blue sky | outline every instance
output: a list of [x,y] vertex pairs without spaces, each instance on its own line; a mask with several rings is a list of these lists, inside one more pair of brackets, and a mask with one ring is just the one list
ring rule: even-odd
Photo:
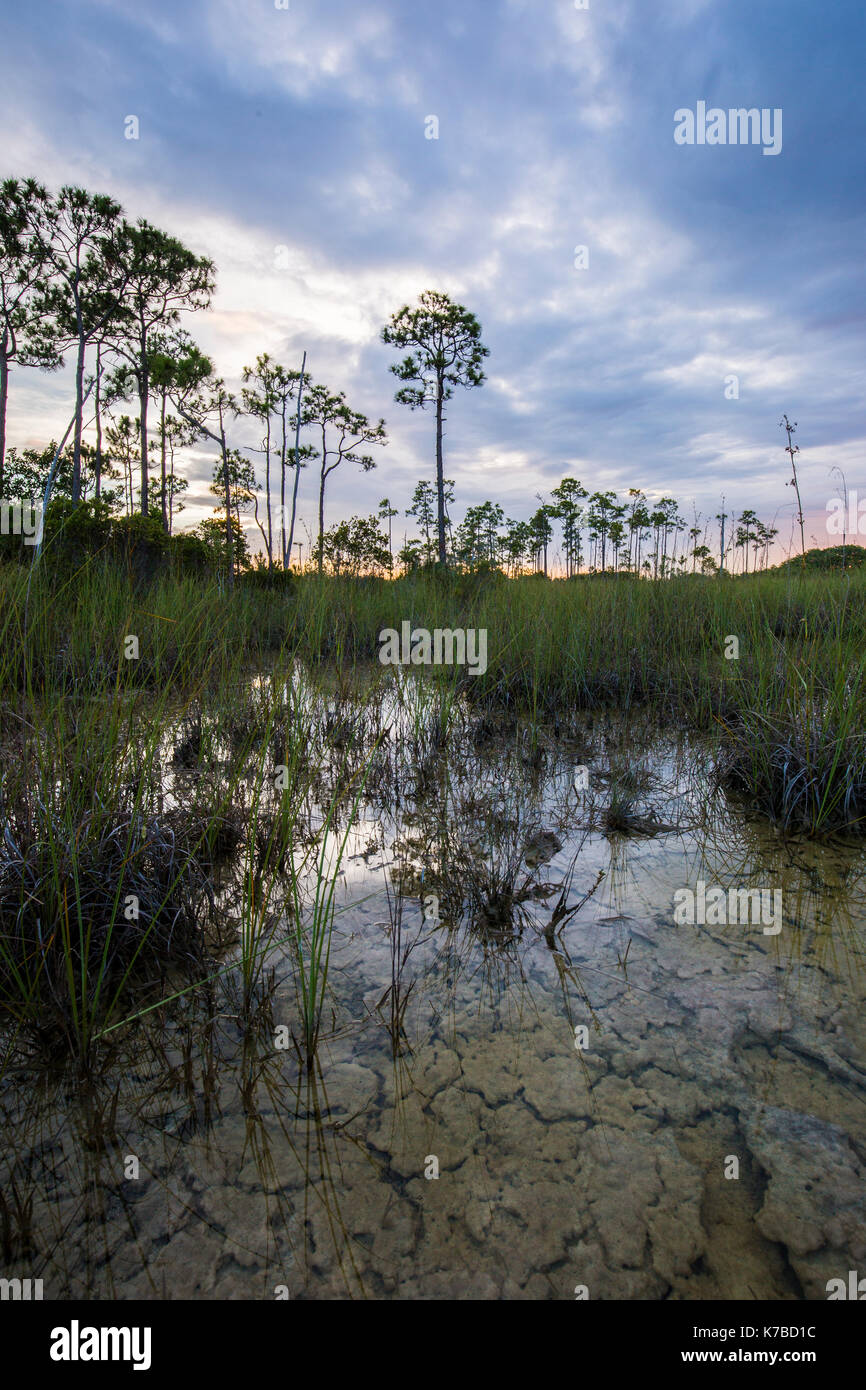
[[[640,487],[714,515],[721,496],[776,523],[787,546],[794,508],[779,425],[783,410],[797,420],[808,535],[825,544],[825,505],[836,489],[832,465],[866,498],[864,403],[866,122],[861,97],[866,15],[854,0],[822,5],[800,0],[590,0],[586,11],[569,0],[295,0],[211,0],[207,3],[2,2],[3,175],[34,175],[54,188],[67,181],[113,194],[131,217],[146,216],[217,262],[219,287],[211,311],[185,323],[232,384],[262,350],[296,368],[306,348],[310,372],[372,417],[386,416],[391,442],[370,475],[347,465],[332,478],[327,519],[373,510],[385,494],[403,511],[418,477],[433,477],[433,416],[397,405],[380,330],[390,313],[428,287],[446,290],[478,314],[490,352],[485,387],[455,396],[448,413],[445,472],[456,480],[456,514],[490,496],[521,518],[565,475],[593,489]],[[783,109],[783,152],[768,158],[758,146],[677,146],[674,113],[707,106]],[[12,380],[9,443],[40,443],[63,428],[70,414],[71,378],[20,371]],[[209,512],[210,452],[202,446],[191,455],[188,523]],[[308,470],[302,481],[302,516],[313,523],[316,481]],[[239,425],[237,443],[258,443],[254,426]],[[139,117],[140,139],[124,138],[124,120]],[[425,120],[438,116],[439,139],[425,139]],[[725,380],[739,377],[739,399],[726,399]],[[588,247],[589,267],[575,268],[575,247]]]

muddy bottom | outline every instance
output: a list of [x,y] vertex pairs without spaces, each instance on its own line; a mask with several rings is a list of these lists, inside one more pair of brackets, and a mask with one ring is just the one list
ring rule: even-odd
[[[857,847],[787,843],[703,786],[702,801],[678,788],[652,812],[664,829],[636,835],[607,831],[589,814],[576,826],[571,778],[560,770],[533,793],[545,825],[524,846],[520,901],[449,922],[440,904],[447,865],[432,861],[412,816],[390,820],[368,808],[352,834],[342,875],[319,1050],[312,1070],[298,1060],[298,1003],[291,957],[279,948],[271,956],[272,989],[256,1020],[244,1020],[231,981],[193,992],[122,1037],[101,1078],[87,1085],[15,1065],[4,1078],[4,1275],[43,1278],[45,1298],[204,1298],[825,1299],[827,1281],[866,1271],[866,1041],[863,854]],[[677,924],[673,895],[700,882],[783,890],[779,930],[754,922]],[[569,906],[592,894],[561,924],[553,910],[565,883]],[[407,856],[426,878],[405,890]]]

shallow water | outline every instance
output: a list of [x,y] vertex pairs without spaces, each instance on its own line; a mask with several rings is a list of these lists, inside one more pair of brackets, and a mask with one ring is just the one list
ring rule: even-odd
[[[43,1278],[46,1298],[574,1298],[581,1288],[593,1299],[823,1299],[827,1280],[865,1271],[866,1013],[863,1008],[866,864],[859,846],[785,841],[710,788],[705,749],[598,719],[570,747],[542,737],[543,757],[517,732],[441,761],[393,796],[380,769],[342,863],[326,1013],[316,1065],[308,1072],[278,1029],[298,1030],[292,957],[280,947],[271,954],[272,988],[257,1018],[244,1018],[232,974],[156,1013],[120,1038],[102,1077],[83,1088],[68,1075],[11,1067],[3,1081],[5,1275]],[[674,892],[698,882],[783,889],[782,931],[768,936],[759,925],[675,925]],[[641,836],[604,832],[598,812],[610,801],[610,777],[641,746],[642,806],[674,829]],[[406,1008],[402,1031],[388,1030],[395,950]],[[591,894],[558,933],[549,926],[561,887],[571,875],[568,906]],[[578,762],[590,768],[590,791],[576,793],[572,774]]]

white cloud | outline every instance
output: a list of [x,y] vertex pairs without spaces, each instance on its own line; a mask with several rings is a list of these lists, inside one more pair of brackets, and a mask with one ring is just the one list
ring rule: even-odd
[[[263,80],[296,98],[305,99],[317,91],[331,89],[352,100],[368,103],[405,98],[411,89],[405,81],[405,56],[397,45],[392,17],[384,10],[369,3],[342,8],[338,13],[325,9],[324,13],[300,0],[290,0],[290,8],[238,6],[235,0],[212,0],[206,8],[206,34],[211,51],[218,56],[234,85],[240,90],[261,91]],[[383,90],[381,70],[390,65],[396,79],[385,82]],[[377,82],[370,82],[369,65],[377,66]]]

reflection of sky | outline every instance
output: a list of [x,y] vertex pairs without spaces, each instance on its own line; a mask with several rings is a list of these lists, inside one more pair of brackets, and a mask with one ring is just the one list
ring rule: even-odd
[[[793,507],[778,424],[785,409],[799,422],[807,530],[824,543],[823,515],[835,464],[866,494],[862,465],[864,115],[859,98],[866,20],[855,0],[837,0],[831,10],[802,0],[670,0],[664,7],[628,0],[577,10],[569,0],[411,3],[291,0],[286,10],[264,0],[120,5],[114,0],[84,0],[71,8],[35,0],[5,13],[0,101],[8,139],[4,172],[111,192],[133,217],[145,215],[217,261],[220,283],[213,310],[188,324],[232,384],[262,350],[295,367],[306,348],[311,371],[371,416],[386,415],[393,440],[370,478],[348,465],[332,481],[327,517],[374,510],[383,495],[404,510],[417,477],[431,473],[432,419],[396,406],[379,329],[392,310],[427,286],[446,289],[478,313],[490,351],[487,386],[452,402],[447,435],[447,473],[457,481],[457,519],[465,506],[493,496],[519,518],[567,472],[597,489],[638,485],[714,516],[723,491],[734,508],[752,506],[790,542]],[[757,148],[681,148],[673,140],[675,109],[708,104],[784,109],[784,151],[766,159]],[[10,395],[10,443],[39,442],[63,429],[69,414],[71,378],[21,371]],[[208,450],[191,455],[188,522],[210,510]],[[309,475],[302,485],[302,513],[312,523],[316,491]],[[140,140],[124,140],[124,118],[139,116]],[[740,400],[725,400],[725,377],[739,376]],[[574,269],[575,246],[589,247],[589,270]],[[424,139],[425,117],[439,116],[439,140]],[[260,442],[245,423],[238,442]]]
[[[632,937],[631,960],[662,932],[725,946],[727,961],[735,972],[782,966],[795,979],[823,968],[850,982],[862,982],[866,952],[866,865],[857,842],[820,843],[777,836],[768,822],[711,787],[709,753],[699,742],[662,739],[636,727],[628,746],[644,748],[640,764],[648,779],[635,796],[634,813],[645,821],[652,816],[665,828],[660,834],[605,834],[600,826],[622,771],[617,754],[598,748],[588,757],[590,789],[578,795],[573,788],[574,769],[567,757],[557,761],[548,774],[529,781],[508,749],[477,758],[470,756],[451,759],[447,819],[452,847],[478,845],[478,861],[494,882],[503,875],[513,848],[515,816],[529,829],[542,826],[555,831],[563,847],[531,874],[530,883],[562,885],[574,867],[568,905],[573,905],[604,876],[560,939],[568,951],[582,956],[584,969],[613,970]],[[362,904],[361,915],[386,923],[391,915],[385,891],[385,876],[406,877],[403,926],[415,930],[421,925],[420,874],[429,880],[425,893],[454,880],[455,865],[441,859],[440,819],[435,803],[410,801],[392,817],[361,803],[357,823],[348,831],[338,891],[338,933],[353,931],[356,920],[351,904]],[[765,936],[760,918],[718,925],[674,925],[674,894],[685,887],[695,891],[701,879],[708,888],[765,890],[782,892],[781,932]],[[533,957],[546,951],[542,935],[557,897],[525,899],[520,911],[536,928],[523,934],[521,952]],[[332,873],[345,830],[344,825],[329,835],[326,862]],[[390,704],[387,717],[393,728],[406,722]],[[516,880],[521,886],[529,868],[524,864]]]

